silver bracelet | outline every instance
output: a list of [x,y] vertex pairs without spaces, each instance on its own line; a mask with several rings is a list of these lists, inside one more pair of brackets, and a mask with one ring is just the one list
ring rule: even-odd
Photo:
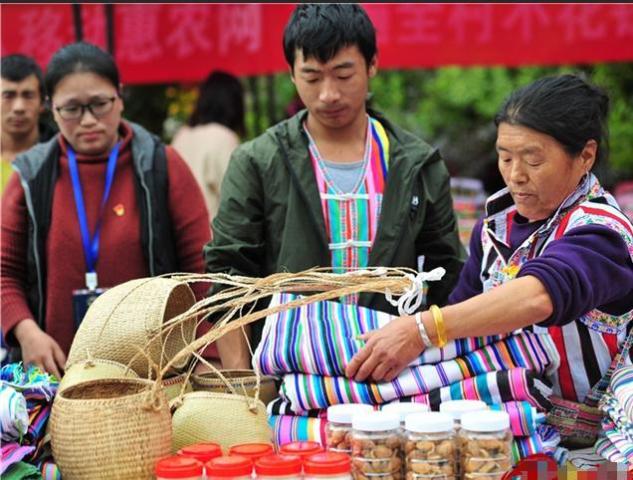
[[415,319],[418,330],[423,343],[426,348],[430,348],[434,347],[424,325],[421,319],[421,312],[417,312],[415,315]]

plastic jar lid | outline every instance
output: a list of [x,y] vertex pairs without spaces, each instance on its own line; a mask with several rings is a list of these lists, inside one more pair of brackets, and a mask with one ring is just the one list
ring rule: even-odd
[[240,444],[231,446],[229,450],[229,455],[236,455],[251,458],[252,461],[263,456],[270,455],[274,453],[274,449],[272,445],[267,443],[247,443],[245,444]]
[[351,425],[352,421],[353,415],[360,412],[369,412],[374,411],[373,406],[366,404],[340,404],[328,407],[327,412],[327,420],[331,422],[347,424]]
[[320,443],[313,441],[298,441],[294,442],[291,442],[284,445],[279,448],[279,453],[286,455],[296,455],[301,457],[305,457],[319,453],[324,451],[324,450]]
[[257,475],[274,476],[300,475],[302,470],[302,465],[301,458],[297,456],[285,455],[268,455],[260,458],[255,461],[255,471]]
[[155,467],[155,476],[162,478],[176,479],[183,478],[198,477],[202,476],[204,467],[203,463],[191,457],[179,456],[169,456],[158,461]]
[[510,428],[510,418],[508,413],[504,411],[480,411],[466,413],[462,416],[461,421],[462,429],[477,432],[496,432],[506,430]]
[[209,477],[225,477],[230,478],[244,476],[251,476],[253,469],[253,463],[251,459],[243,456],[228,456],[224,457],[218,457],[213,459],[206,463],[206,475]]
[[351,460],[350,456],[343,453],[331,452],[326,452],[313,455],[307,458],[304,463],[304,475],[327,475],[346,474],[351,472]]
[[411,414],[416,413],[427,412],[430,410],[428,405],[422,403],[408,402],[404,402],[400,403],[393,403],[387,404],[383,406],[382,411],[385,412],[394,413],[400,416],[400,421],[404,422],[406,417]]
[[477,400],[451,400],[453,401],[442,402],[439,407],[439,411],[451,415],[456,420],[460,420],[464,413],[485,410],[489,409],[485,402]]
[[178,454],[183,456],[192,457],[204,463],[212,459],[223,455],[221,447],[218,443],[206,442],[204,443],[198,443],[184,447],[178,451]]
[[359,415],[355,415],[352,420],[352,427],[356,430],[377,432],[378,431],[383,431],[397,429],[400,427],[400,418],[398,414],[380,411],[373,411],[371,412],[363,412]]
[[405,422],[405,430],[418,433],[429,433],[452,432],[453,430],[454,422],[453,417],[447,414],[438,412],[424,412],[420,413],[415,413],[407,415]]

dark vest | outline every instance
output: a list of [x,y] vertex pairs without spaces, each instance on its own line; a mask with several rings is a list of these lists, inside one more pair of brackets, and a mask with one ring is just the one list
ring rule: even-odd
[[[171,219],[169,213],[168,197],[169,189],[165,148],[160,139],[138,125],[128,122],[133,129],[132,154],[135,173],[136,196],[140,211],[141,240],[144,254],[151,276],[180,271]],[[47,236],[50,225],[53,194],[58,174],[60,150],[57,135],[45,143],[41,143],[16,157],[13,167],[18,173],[25,196],[28,213],[27,268],[27,281],[26,290],[28,303],[40,327],[44,330],[46,273],[45,248]]]

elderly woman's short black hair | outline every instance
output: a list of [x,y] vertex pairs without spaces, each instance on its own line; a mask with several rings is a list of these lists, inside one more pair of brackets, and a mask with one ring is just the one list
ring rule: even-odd
[[508,97],[495,117],[495,124],[505,123],[527,127],[548,135],[557,140],[570,155],[575,156],[581,153],[587,142],[592,139],[598,143],[596,162],[607,159],[608,153],[608,136],[607,119],[609,108],[609,98],[605,91],[587,81],[579,75],[571,74],[545,77],[515,91]]

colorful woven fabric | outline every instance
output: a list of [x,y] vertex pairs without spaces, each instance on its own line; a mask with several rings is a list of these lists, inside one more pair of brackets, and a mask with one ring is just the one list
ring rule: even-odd
[[537,335],[530,332],[522,332],[458,358],[433,365],[422,365],[405,369],[394,381],[380,383],[356,382],[340,376],[336,377],[305,374],[287,374],[283,378],[280,395],[291,403],[293,412],[303,412],[312,409],[319,409],[341,403],[358,403],[381,404],[398,398],[426,393],[441,387],[489,372],[507,370],[513,368],[524,368],[540,374],[548,372],[557,365],[558,358],[549,337],[545,335]]
[[432,410],[438,410],[440,403],[445,401],[467,399],[484,401],[487,405],[512,401],[526,401],[541,411],[547,411],[551,406],[549,399],[552,393],[552,387],[548,380],[531,371],[524,368],[515,368],[507,370],[486,373],[437,389],[428,394],[413,396],[412,400],[430,405]]
[[499,404],[493,404],[489,406],[491,410],[505,411],[509,414],[512,434],[516,437],[533,435],[536,431],[539,424],[545,421],[545,415],[541,416],[537,415],[536,409],[526,401],[517,402],[513,401]]
[[61,480],[62,478],[61,473],[58,467],[55,463],[51,462],[43,462],[40,468],[43,480]]
[[[351,359],[365,344],[356,338],[361,334],[384,327],[392,318],[389,314],[351,304],[324,301],[281,312],[267,317],[264,328],[261,341],[254,355],[253,363],[258,364],[262,373],[270,375],[279,375],[289,373],[303,373],[333,376],[342,376]],[[500,340],[506,336],[491,336],[486,337],[462,339],[449,342],[443,349],[433,348],[427,350],[409,365],[434,364],[457,358]],[[287,303],[299,297],[292,294],[277,294],[271,299],[270,307]]]
[[327,422],[326,418],[314,418],[286,415],[274,416],[269,417],[269,423],[273,432],[273,440],[275,445],[278,446],[295,441],[315,441],[320,443],[325,446],[326,444],[326,435],[325,430]]
[[3,475],[3,480],[41,480],[42,476],[38,468],[32,465],[28,464],[24,462],[19,462],[12,465]]
[[0,381],[0,420],[1,434],[0,438],[4,442],[20,441],[27,432],[29,425],[29,418],[27,410],[26,401],[23,395],[4,383]]
[[21,446],[16,442],[3,444],[0,450],[0,476],[13,465],[21,461],[35,450],[35,448],[30,446]]

